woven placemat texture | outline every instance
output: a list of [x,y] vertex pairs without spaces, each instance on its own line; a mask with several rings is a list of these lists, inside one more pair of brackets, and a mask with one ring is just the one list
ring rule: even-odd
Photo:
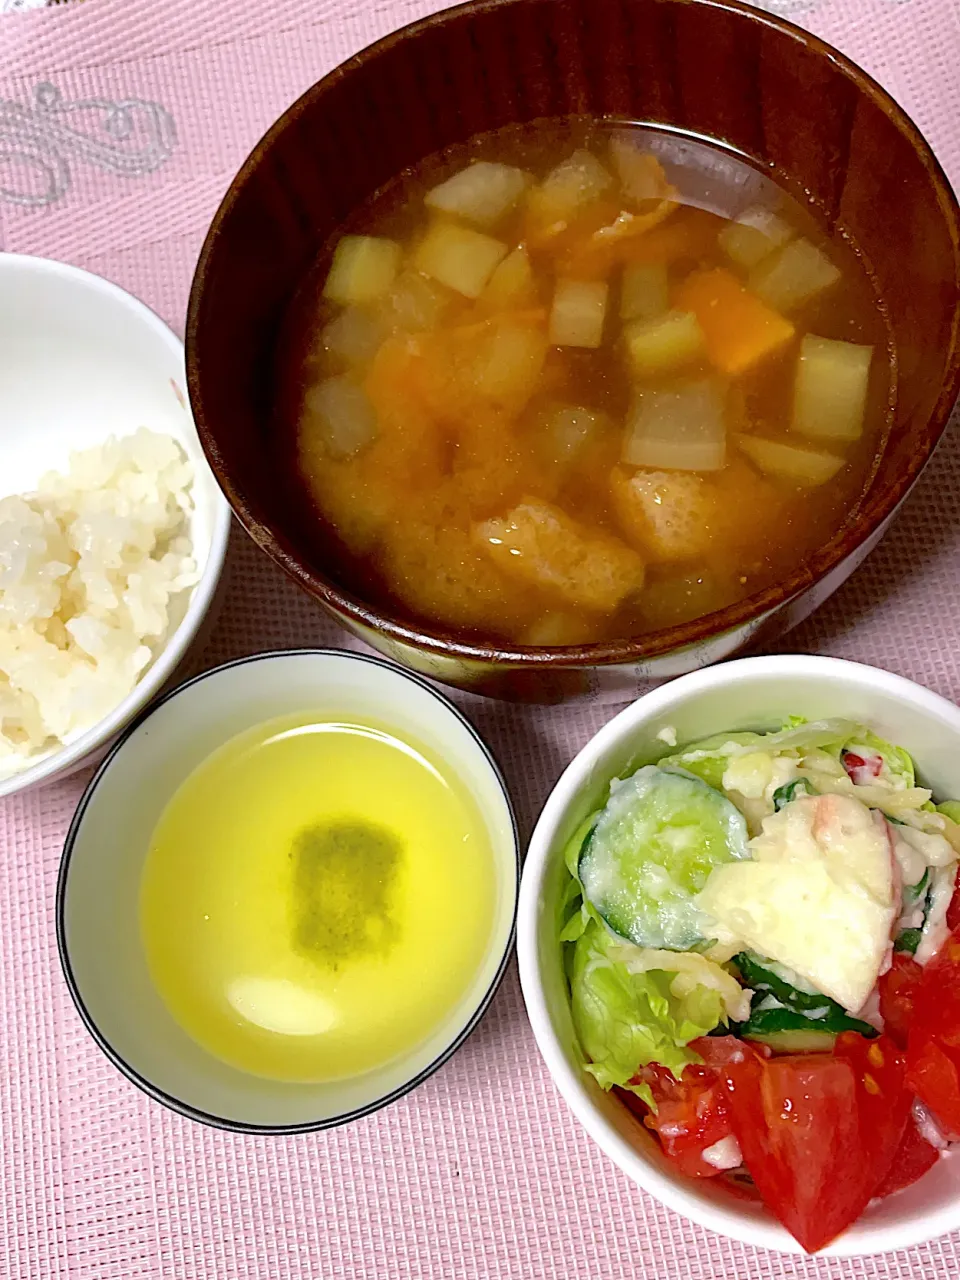
[[[634,1188],[576,1128],[538,1058],[512,969],[479,1030],[446,1067],[392,1108],[339,1131],[283,1141],[236,1137],[189,1124],[145,1099],[100,1056],[79,1023],[60,976],[54,934],[54,888],[63,836],[86,779],[82,776],[0,803],[0,1279],[5,1280],[311,1280],[345,1278],[672,1280],[954,1280],[960,1273],[960,1234],[895,1255],[843,1261],[794,1259],[741,1246],[689,1224]],[[441,5],[432,0],[195,0],[88,0],[0,18],[0,154],[0,249],[59,257],[100,273],[138,294],[182,333],[188,286],[206,225],[237,166],[266,126],[318,76],[379,35]],[[849,583],[781,648],[843,656],[888,667],[960,701],[960,433],[954,428],[891,533]],[[808,24],[864,64],[905,104],[931,139],[955,183],[960,178],[960,20],[954,0],[769,0],[763,7]],[[218,625],[189,668],[267,648],[344,642],[344,637],[237,530],[232,541]],[[458,697],[504,764],[525,834],[563,765],[616,709],[607,702],[535,710]]]

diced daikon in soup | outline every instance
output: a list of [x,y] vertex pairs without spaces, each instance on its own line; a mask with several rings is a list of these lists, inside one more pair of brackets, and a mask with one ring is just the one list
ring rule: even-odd
[[812,205],[793,194],[788,176],[770,176],[726,149],[662,129],[565,118],[484,135],[401,176],[352,218],[309,273],[287,317],[281,367],[281,431],[310,521],[339,540],[343,581],[435,630],[529,645],[564,646],[628,637],[686,622],[749,597],[789,577],[851,519],[870,481],[893,410],[896,365],[886,314],[866,267],[842,228],[827,236]]

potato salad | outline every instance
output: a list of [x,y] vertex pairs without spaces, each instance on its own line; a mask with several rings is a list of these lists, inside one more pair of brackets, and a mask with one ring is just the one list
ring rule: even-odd
[[565,850],[570,879],[561,922],[574,1023],[588,1071],[604,1089],[615,1089],[657,1139],[666,1159],[691,1177],[722,1177],[734,1194],[760,1198],[809,1252],[823,1247],[854,1221],[874,1198],[892,1194],[921,1177],[960,1134],[960,898],[956,890],[960,837],[960,800],[937,801],[917,780],[912,757],[865,726],[839,719],[810,722],[794,719],[773,733],[733,732],[685,746],[612,781],[605,806],[587,817]]

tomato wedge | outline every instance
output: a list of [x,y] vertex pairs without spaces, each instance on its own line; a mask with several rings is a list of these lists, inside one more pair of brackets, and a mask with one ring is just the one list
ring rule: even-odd
[[886,1176],[890,1169],[910,1118],[911,1098],[905,1087],[906,1057],[886,1034],[870,1041],[858,1033],[844,1032],[837,1037],[833,1054],[847,1059],[854,1071],[858,1088],[858,1107],[861,1129],[861,1146],[874,1176],[874,1188]]
[[913,1184],[937,1162],[940,1152],[922,1136],[912,1115],[908,1121],[889,1172],[875,1192],[876,1197],[884,1198]]
[[934,958],[925,966],[914,1000],[914,1012],[909,1032],[907,1054],[907,1084],[929,1108],[949,1133],[960,1135],[960,928],[956,928]]
[[724,1068],[732,1125],[748,1168],[766,1205],[810,1253],[822,1248],[859,1217],[889,1169],[905,1128],[909,1102],[903,1094],[904,1060],[896,1046],[887,1036],[871,1042],[853,1034],[842,1036],[838,1054],[789,1055],[765,1061],[753,1054]]
[[668,1069],[655,1063],[643,1068],[635,1079],[649,1085],[656,1104],[656,1111],[652,1113],[637,1095],[624,1091],[622,1096],[629,1106],[658,1137],[664,1153],[686,1175],[694,1177],[714,1177],[725,1171],[703,1158],[703,1152],[732,1134],[727,1097],[721,1071],[730,1061],[743,1056],[745,1051],[740,1041],[732,1037],[703,1037],[691,1042],[690,1047],[704,1059],[703,1065],[687,1065],[678,1081]]
[[954,1059],[935,1039],[917,1040],[911,1035],[908,1081],[917,1095],[934,1113],[940,1122],[954,1134],[960,1133],[960,1069]]
[[688,1177],[712,1177],[722,1171],[704,1160],[702,1152],[732,1134],[724,1087],[716,1073],[696,1066],[687,1066],[679,1082],[664,1068],[648,1067],[641,1074],[650,1086],[657,1105],[657,1112],[649,1112],[643,1117],[645,1125],[658,1135],[664,1154]]
[[902,1048],[906,1048],[909,1030],[913,1017],[914,1003],[924,971],[912,956],[904,952],[895,952],[893,958],[891,968],[879,978],[880,1013],[883,1019],[885,1032]]
[[960,873],[958,873],[953,896],[947,910],[946,917],[947,928],[953,931],[960,928]]
[[726,1078],[730,1101],[732,1123],[747,1166],[766,1205],[810,1253],[825,1245],[856,1217],[868,1200],[861,1166],[848,1171],[851,1155],[857,1151],[859,1139],[855,1078],[849,1063],[824,1054],[780,1057],[765,1063],[754,1057],[729,1067]]

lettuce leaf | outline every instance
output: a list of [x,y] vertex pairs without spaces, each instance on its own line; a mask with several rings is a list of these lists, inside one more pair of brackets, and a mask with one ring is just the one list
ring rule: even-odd
[[792,716],[783,729],[763,735],[759,749],[776,755],[788,751],[803,753],[813,749],[819,749],[838,754],[844,745],[855,734],[866,731],[854,722],[839,718],[808,722]]
[[948,800],[936,805],[936,811],[955,823],[960,824],[960,800]]
[[681,750],[661,759],[661,766],[675,766],[696,774],[713,787],[721,790],[723,775],[732,759],[747,753],[760,752],[774,756],[787,753],[816,760],[816,753],[821,752],[820,762],[833,768],[841,765],[842,752],[852,749],[880,756],[884,763],[884,782],[898,789],[906,790],[916,786],[914,761],[906,750],[881,738],[866,726],[844,719],[805,722],[799,717],[789,717],[781,730],[763,734],[744,732],[721,734],[684,746]]
[[560,910],[561,914],[559,936],[561,943],[574,942],[579,938],[590,920],[599,918],[593,907],[584,897],[578,874],[580,856],[603,810],[597,810],[588,816],[576,830],[564,848],[563,859],[571,878],[561,899]]
[[658,762],[661,767],[669,766],[679,768],[698,777],[716,790],[722,790],[722,778],[733,754],[739,753],[738,749],[754,747],[763,750],[763,735],[752,732],[733,732],[715,735],[686,746],[680,751],[661,757]]
[[698,985],[680,998],[670,991],[674,975],[658,970],[632,974],[614,955],[623,945],[597,919],[589,920],[575,945],[571,974],[571,999],[574,1025],[581,1047],[589,1060],[585,1067],[605,1090],[617,1085],[631,1088],[652,1106],[653,1102],[648,1086],[628,1084],[642,1066],[657,1061],[679,1077],[686,1065],[702,1061],[695,1052],[686,1047],[690,1041],[710,1031],[720,1023],[724,1010],[720,993]]
[[853,722],[839,719],[809,722],[794,716],[788,718],[781,729],[765,733],[741,731],[718,734],[684,746],[681,750],[660,758],[661,767],[673,766],[695,774],[715,789],[722,790],[722,778],[731,760],[749,753],[760,752],[775,756],[788,752],[799,754],[814,749],[830,750],[838,759],[843,745],[860,727]]

